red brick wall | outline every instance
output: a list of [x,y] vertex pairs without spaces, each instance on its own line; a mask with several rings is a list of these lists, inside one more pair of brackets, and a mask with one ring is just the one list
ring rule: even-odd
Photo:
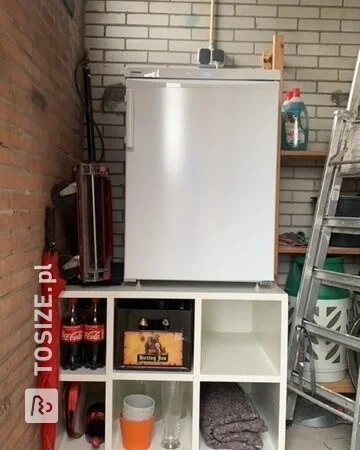
[[81,156],[82,140],[82,116],[73,81],[73,66],[83,53],[83,0],[76,0],[76,14],[72,20],[61,0],[0,0],[0,446],[1,450],[38,450],[37,426],[24,423],[24,389],[34,387],[33,366],[33,354],[34,348],[33,307],[34,295],[38,289],[37,276],[33,267],[41,261],[44,230],[44,207],[50,203],[49,192],[58,179],[70,178],[72,164]]

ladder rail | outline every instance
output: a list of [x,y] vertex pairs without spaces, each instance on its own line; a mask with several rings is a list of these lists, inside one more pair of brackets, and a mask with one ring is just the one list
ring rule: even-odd
[[[345,396],[338,393],[332,391],[326,388],[320,384],[316,384],[315,390],[315,394],[320,397],[331,402],[336,402],[342,408],[354,414],[356,404],[355,400],[353,400]],[[303,387],[309,391],[311,391],[312,387],[310,380],[303,378],[301,383]],[[289,385],[289,390],[291,385],[299,390],[299,380],[298,375],[294,375],[293,379]]]
[[[302,276],[293,318],[293,325],[291,329],[289,340],[288,363],[288,373],[290,377],[296,362],[297,346],[296,335],[297,326],[300,325],[303,317],[308,318],[313,317],[316,307],[316,301],[321,283],[317,280],[313,280],[311,276],[312,271],[312,267],[322,267],[327,254],[332,230],[323,228],[323,217],[335,215],[341,188],[342,180],[340,167],[330,166],[333,155],[341,153],[343,156],[347,145],[345,145],[353,124],[351,120],[345,121],[344,117],[348,118],[349,116],[347,112],[338,111],[334,116],[331,145],[325,168],[319,197],[315,211],[312,232],[305,259]],[[327,195],[328,191],[333,193],[329,198]],[[314,299],[310,303],[306,299]],[[345,137],[345,142],[341,140]]]
[[[297,349],[297,339],[296,341],[297,328],[301,323],[302,318],[310,316],[315,312],[316,302],[309,306],[307,302],[301,299],[316,298],[320,287],[320,282],[314,282],[311,278],[311,273],[308,273],[311,267],[320,265],[321,261],[325,259],[330,241],[330,231],[322,232],[322,216],[327,215],[335,215],[337,203],[336,198],[329,202],[326,195],[335,184],[337,186],[340,182],[339,168],[330,167],[329,163],[333,154],[336,154],[339,150],[341,136],[339,129],[343,129],[344,125],[340,114],[335,114],[333,123],[331,147],[327,160],[319,197],[315,210],[312,232],[305,259],[297,300],[293,317],[293,322],[290,333],[288,355],[288,374],[290,377],[296,363]],[[333,176],[334,171],[336,173],[334,182]],[[311,250],[315,247],[316,251]],[[340,193],[338,186],[337,191]]]
[[[309,394],[308,394],[301,390],[293,386],[289,385],[288,387],[293,393],[298,395],[321,407],[326,410],[352,423],[354,422],[354,417],[348,414],[342,412],[335,408],[330,406],[324,402],[315,398]],[[356,450],[360,447],[355,447],[357,449]]]
[[354,217],[339,217],[329,216],[324,218],[323,223],[324,227],[328,227],[332,233],[343,233],[347,234],[360,235],[360,218]]
[[350,274],[334,272],[329,271],[315,268],[314,271],[314,277],[320,282],[322,281],[325,285],[337,287],[344,289],[360,289],[360,280],[359,276]]
[[[343,218],[335,216],[343,180],[355,172],[360,176],[360,160],[354,155],[355,143],[358,130],[354,128],[360,123],[357,119],[360,102],[360,52],[359,50],[346,111],[338,111],[334,114],[329,151],[323,174],[320,192],[315,210],[311,237],[306,254],[289,338],[288,351],[288,379],[287,418],[292,420],[297,397],[301,396],[348,421],[353,424],[350,450],[360,450],[360,370],[358,378],[358,386],[355,401],[329,390],[318,384],[314,378],[314,367],[313,352],[311,348],[311,337],[316,336],[341,346],[347,347],[356,352],[360,352],[360,337],[353,336],[316,324],[314,320],[318,295],[321,283],[346,289],[360,290],[360,277],[353,275],[324,270],[330,240],[332,233],[341,232],[360,236],[360,218]],[[304,365],[308,362],[305,357],[308,351],[311,377],[310,381],[303,378]],[[342,410],[337,409],[336,405],[340,406]]]
[[347,147],[349,144],[353,144],[353,134],[350,134],[350,136],[346,135],[346,139],[342,139],[342,137],[345,133],[344,134],[345,123],[351,121],[353,125],[355,122],[355,116],[350,113],[346,110],[336,110],[334,113],[334,117],[332,129],[330,139],[330,145],[328,157],[326,162],[328,166],[332,167],[342,162],[347,154],[349,154]]
[[[355,403],[357,407],[355,409],[353,424],[352,435],[351,439],[350,450],[356,450],[360,449],[360,388],[358,388],[357,390]],[[358,382],[357,386],[359,386],[360,387],[360,371],[359,369]]]
[[344,333],[339,332],[319,325],[315,323],[304,320],[303,325],[308,332],[315,335],[323,338],[333,342],[339,345],[343,345],[350,349],[360,353],[360,338]]
[[[351,112],[356,117],[359,109],[360,101],[360,50],[358,54],[355,71],[348,101],[347,110]],[[351,450],[356,450],[360,448],[360,372],[359,370],[358,381],[357,385],[358,387],[356,395],[356,402],[357,408],[354,415],[354,423],[350,447]]]
[[360,103],[360,50],[359,50],[356,63],[355,68],[354,74],[351,87],[347,105],[347,110],[351,113],[356,116],[357,115]]
[[[330,240],[331,232],[329,228],[323,230],[323,216],[334,216],[336,211],[341,185],[341,175],[340,168],[330,166],[330,162],[333,154],[338,154],[341,150],[341,136],[339,129],[343,132],[348,129],[341,118],[341,114],[336,114],[334,118],[332,134],[335,140],[331,144],[331,148],[328,156],[324,173],[319,197],[314,216],[314,222],[312,232],[304,264],[297,300],[293,317],[293,322],[290,333],[288,351],[288,379],[291,379],[296,366],[298,353],[299,344],[297,338],[297,327],[302,324],[303,319],[307,319],[311,321],[315,314],[317,299],[321,283],[321,280],[312,277],[313,267],[322,267],[326,258]],[[296,395],[292,394],[288,395],[287,416],[288,420],[292,420],[296,404]],[[336,193],[329,198],[326,194],[330,192]]]

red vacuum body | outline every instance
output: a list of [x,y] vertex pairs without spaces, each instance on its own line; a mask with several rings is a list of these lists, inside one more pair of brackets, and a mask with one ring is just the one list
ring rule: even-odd
[[[75,70],[75,83],[85,111],[87,132],[87,148],[89,160],[78,164],[73,171],[74,177],[72,182],[59,183],[52,189],[52,198],[55,206],[68,210],[63,224],[68,231],[64,233],[72,243],[70,253],[60,256],[60,269],[62,278],[68,281],[75,280],[84,283],[95,283],[109,280],[111,276],[111,266],[113,246],[112,213],[112,191],[108,167],[101,162],[104,155],[104,146],[101,133],[93,118],[91,84],[91,76],[88,61],[84,60],[79,62]],[[99,160],[96,159],[95,138],[95,127],[98,133],[102,146],[102,155]],[[81,64],[83,68],[83,95],[81,92],[77,80],[77,70]]]
[[112,239],[112,201],[111,184],[109,178],[109,171],[107,167],[100,163],[81,163],[76,169],[77,201],[77,219],[79,250],[80,276],[83,282],[96,282],[109,280],[111,276],[111,266],[113,242]]

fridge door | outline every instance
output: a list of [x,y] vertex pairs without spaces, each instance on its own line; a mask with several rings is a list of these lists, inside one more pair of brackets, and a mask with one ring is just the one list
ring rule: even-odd
[[277,182],[277,156],[279,83],[275,81],[256,81],[246,82],[206,80],[131,80],[127,81],[127,125],[125,241],[125,279],[248,282],[274,279],[276,186]]

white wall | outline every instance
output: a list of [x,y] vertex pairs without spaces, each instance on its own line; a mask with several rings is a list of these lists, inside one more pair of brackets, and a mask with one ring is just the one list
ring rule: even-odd
[[[355,63],[355,56],[360,47],[360,0],[218,0],[216,34],[217,46],[226,51],[228,65],[260,67],[261,61],[261,51],[271,47],[272,36],[276,31],[285,36],[285,89],[300,87],[310,115],[310,145],[312,149],[327,149],[331,119],[335,106],[331,96],[338,91],[348,93]],[[125,64],[182,65],[195,64],[197,48],[207,46],[209,1],[200,0],[156,1],[87,0],[86,29],[86,45],[91,51],[96,117],[102,129],[105,140],[107,160],[111,165],[114,185],[115,257],[121,259],[123,255],[124,181],[124,105],[115,103],[112,111],[104,111],[102,99],[105,89],[113,84],[122,83]],[[281,232],[302,230],[308,232],[311,226],[312,210],[310,197],[317,194],[322,171],[321,163],[310,161],[288,163],[282,168],[280,222]],[[289,257],[282,257],[280,269],[283,274],[287,273]],[[351,182],[348,189],[356,191],[357,186]]]

